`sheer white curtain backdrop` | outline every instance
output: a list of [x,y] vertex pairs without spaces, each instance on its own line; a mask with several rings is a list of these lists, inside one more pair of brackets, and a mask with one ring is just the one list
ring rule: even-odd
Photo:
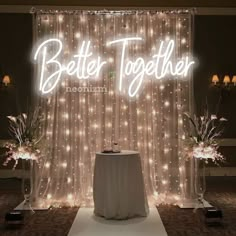
[[[128,58],[134,60],[139,57],[149,58],[156,53],[161,40],[165,41],[174,40],[175,46],[171,60],[176,61],[187,56],[191,59],[192,37],[192,12],[187,10],[161,11],[54,11],[36,10],[34,14],[34,34],[35,42],[48,38],[57,38],[63,41],[63,48],[60,60],[66,62],[81,49],[83,40],[90,40],[92,51],[106,60],[107,64],[96,79],[78,80],[72,76],[64,75],[55,91],[45,96],[40,96],[39,103],[42,108],[46,118],[41,128],[41,132],[45,133],[45,145],[46,157],[40,161],[39,180],[36,193],[41,204],[48,203],[55,205],[77,205],[92,206],[92,197],[93,175],[95,155],[95,151],[101,151],[110,140],[118,142],[121,149],[138,150],[140,153],[146,190],[149,198],[149,203],[177,203],[186,198],[191,198],[193,191],[190,178],[187,171],[191,170],[188,165],[187,169],[183,152],[185,120],[182,112],[191,112],[192,106],[192,88],[191,71],[186,77],[167,75],[162,79],[158,80],[152,76],[145,76],[142,88],[136,96],[132,97],[127,96],[128,90],[126,83],[130,83],[132,78],[128,77],[124,82],[123,91],[119,92],[117,83],[119,76],[118,63],[119,65],[121,48],[107,46],[108,41],[128,37],[143,37],[142,43],[130,42],[127,52]],[[35,69],[35,78],[37,86],[42,64],[37,63]],[[51,74],[54,68],[49,66],[45,69]],[[77,92],[70,91],[74,87],[79,88]],[[58,49],[50,47],[52,52]]]

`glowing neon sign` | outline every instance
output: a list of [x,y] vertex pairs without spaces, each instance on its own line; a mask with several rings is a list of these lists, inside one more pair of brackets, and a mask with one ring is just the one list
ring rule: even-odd
[[[129,97],[134,97],[138,92],[144,80],[145,76],[151,76],[157,79],[163,79],[166,75],[179,76],[186,76],[190,68],[194,63],[188,57],[184,57],[174,63],[171,58],[175,48],[175,44],[174,40],[165,41],[161,41],[158,51],[149,60],[145,60],[142,56],[132,60],[128,58],[127,50],[130,44],[144,40],[140,37],[128,37],[108,42],[106,46],[112,46],[114,45],[122,47],[121,54],[118,59],[119,83],[119,90],[122,91],[124,82],[127,77],[132,78],[128,90]],[[61,79],[63,74],[81,79],[98,78],[103,67],[108,63],[99,56],[95,56],[91,50],[91,41],[82,41],[82,44],[77,54],[73,55],[69,61],[63,64],[60,60],[60,57],[64,48],[61,40],[54,38],[45,41],[39,45],[34,55],[34,60],[39,62],[41,66],[40,73],[40,78],[39,89],[43,95],[49,93],[55,89]],[[49,50],[49,46],[54,48],[53,53]],[[50,68],[50,73],[47,72],[48,65]]]

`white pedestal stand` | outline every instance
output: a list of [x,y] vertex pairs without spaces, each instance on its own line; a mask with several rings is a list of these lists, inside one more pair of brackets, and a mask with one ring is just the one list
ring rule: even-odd
[[[38,182],[37,178],[38,174],[38,167],[37,163],[33,160],[22,160],[23,173],[22,180],[22,190],[24,195],[25,195],[26,192],[25,191],[26,187],[30,188],[30,191],[28,188],[28,195],[24,196],[25,197],[25,200],[18,205],[18,206],[13,209],[15,210],[26,211],[30,211],[34,214],[34,210],[48,210],[50,207],[50,205],[40,204],[38,201],[37,203],[36,188]],[[24,186],[27,178],[30,180],[30,186]],[[28,161],[31,163],[29,163],[29,168],[28,172],[30,173],[27,173],[27,170],[26,165]]]
[[213,207],[212,205],[208,203],[204,198],[203,203],[204,204],[198,203],[200,202],[196,199],[197,200],[191,199],[185,199],[184,201],[178,204],[179,207],[185,209],[190,209],[205,208],[209,208]]

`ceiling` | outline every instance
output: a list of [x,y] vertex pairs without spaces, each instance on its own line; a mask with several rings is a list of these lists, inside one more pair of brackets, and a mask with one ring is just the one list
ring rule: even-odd
[[[86,6],[109,7],[219,7],[223,8],[228,7],[236,7],[236,0],[121,0],[117,1],[111,0],[85,0],[87,1],[79,0],[20,0],[22,1],[16,0],[0,0],[0,5],[16,5],[18,6],[23,5],[37,5],[60,6]],[[19,1],[21,4],[19,5]]]

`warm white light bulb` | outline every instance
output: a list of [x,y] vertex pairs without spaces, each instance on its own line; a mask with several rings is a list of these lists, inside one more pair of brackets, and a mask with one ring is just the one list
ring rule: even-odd
[[48,162],[46,162],[45,165],[46,168],[49,168],[50,167],[50,163]]
[[166,36],[165,40],[168,41],[170,40],[170,37],[168,36]]
[[47,135],[52,135],[52,132],[51,131],[47,131]]
[[81,37],[81,35],[78,31],[75,35],[75,36],[77,39]]
[[60,23],[63,22],[63,16],[61,15],[59,15],[58,20]]
[[138,126],[138,130],[142,130],[142,126]]
[[59,38],[63,38],[64,36],[62,32],[59,32]]
[[184,37],[181,41],[182,44],[185,44],[186,43],[186,39]]
[[165,135],[165,138],[169,138],[170,137],[168,133],[165,133],[164,137]]
[[63,162],[62,165],[63,168],[66,168],[67,167],[67,163],[65,162]]
[[175,194],[174,199],[178,201],[179,199],[180,201],[180,198],[177,194],[176,196]]
[[106,111],[112,111],[112,107],[108,106],[107,108],[106,106]]
[[81,16],[80,19],[81,22],[84,23],[86,21],[85,16]]
[[109,63],[113,63],[114,61],[114,60],[111,56],[108,60]]
[[163,167],[164,170],[168,170],[168,165],[166,163]]
[[168,107],[170,105],[169,101],[165,101],[164,105],[166,106],[164,107]]
[[160,87],[160,90],[164,90],[165,86],[164,85],[160,85],[159,89]]
[[150,36],[153,36],[154,31],[152,30],[154,29],[150,29]]
[[166,180],[162,180],[162,184],[165,185],[167,184],[167,181]]
[[66,148],[67,152],[71,151],[70,150],[70,146],[68,144]]
[[157,197],[158,197],[158,192],[156,191],[154,191],[154,196]]
[[65,101],[65,98],[61,98],[58,100],[62,103],[66,102]]
[[168,153],[169,151],[169,149],[168,148],[164,148],[164,153]]

